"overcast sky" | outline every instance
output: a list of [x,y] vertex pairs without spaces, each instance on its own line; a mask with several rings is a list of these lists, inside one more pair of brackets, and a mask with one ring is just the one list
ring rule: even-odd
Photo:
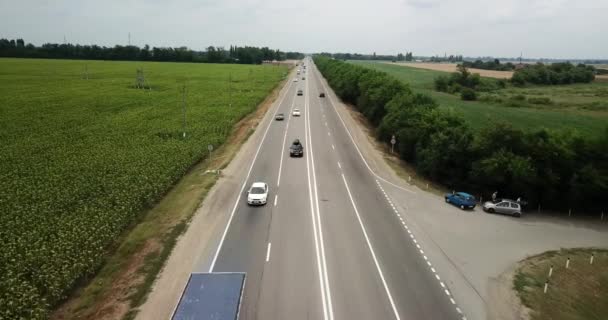
[[411,51],[416,55],[457,54],[468,56],[484,56],[517,57],[522,51],[524,57],[571,58],[608,58],[608,0],[502,0],[318,0],[300,1],[278,0],[106,0],[98,1],[76,0],[0,0],[0,38],[22,38],[37,45],[47,42],[61,43],[65,37],[71,43],[107,45],[127,44],[130,31],[132,44],[158,46],[187,46],[194,49],[202,49],[210,45],[227,47],[231,44],[242,45],[267,46],[285,51],[318,52],[348,52],[390,54]]

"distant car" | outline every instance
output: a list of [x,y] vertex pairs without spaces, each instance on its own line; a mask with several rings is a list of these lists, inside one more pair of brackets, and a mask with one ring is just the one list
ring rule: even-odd
[[290,147],[290,157],[302,157],[303,155],[303,146],[300,142],[299,139],[295,139]]
[[275,120],[280,121],[284,120],[285,117],[283,113],[278,113],[275,118]]
[[475,197],[467,193],[463,192],[457,192],[455,193],[449,193],[445,195],[445,202],[448,203],[452,204],[459,207],[464,210],[465,209],[473,209],[476,205],[476,201]]
[[511,215],[517,217],[521,217],[522,213],[520,204],[513,200],[507,199],[501,199],[494,201],[488,201],[483,204],[483,210],[490,213],[498,213]]
[[302,96],[303,94],[303,92],[300,88],[297,92],[298,97],[299,96]]
[[324,98],[325,97],[325,93],[321,92],[319,95],[319,97]]
[[305,77],[302,77],[301,80],[305,80]]
[[294,78],[293,82],[298,82],[298,78]]
[[269,192],[267,183],[261,182],[254,182],[248,191],[247,201],[249,205],[263,205],[267,203],[268,193]]
[[293,110],[292,115],[298,117],[301,115],[300,110],[296,108],[296,109]]

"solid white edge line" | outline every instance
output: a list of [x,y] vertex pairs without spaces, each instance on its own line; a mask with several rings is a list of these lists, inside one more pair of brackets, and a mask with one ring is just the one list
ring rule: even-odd
[[[331,291],[329,283],[328,276],[324,244],[324,240],[319,205],[318,190],[316,176],[313,145],[310,122],[310,102],[309,95],[306,95],[305,104],[305,109],[307,114],[306,123],[308,127],[309,148],[310,152],[310,157],[312,172],[314,190],[316,213],[316,219],[318,226],[318,231],[321,253],[323,272],[326,294],[328,313],[330,320],[334,320],[333,311],[333,305],[331,297]],[[308,92],[310,92],[308,82],[306,88]]]
[[270,119],[260,143],[249,168],[246,176],[242,184],[242,186],[235,202],[228,221],[225,228],[219,243],[215,254],[209,269],[209,272],[212,272],[220,252],[227,233],[232,221],[247,182],[251,173],[253,167],[261,149],[263,145],[268,132],[272,124],[272,120],[276,115],[285,97],[290,90],[293,82],[289,82],[288,88],[286,89],[275,110],[272,117]]
[[353,198],[349,187],[344,174],[342,174],[342,178],[344,183],[352,205],[356,214],[358,221],[360,225],[365,238],[369,249],[382,282],[385,290],[388,297],[396,319],[401,320],[397,309],[385,279],[381,268],[377,259],[372,245],[367,234],[366,230],[359,213],[356,205]]
[[339,113],[336,109],[335,105],[332,98],[327,89],[323,81],[318,78],[325,92],[328,92],[327,96],[328,96],[334,110],[334,111],[338,116],[346,131],[364,163],[368,170],[377,178],[395,187],[410,193],[415,194],[417,193],[413,191],[395,184],[385,179],[374,172],[369,165],[363,156],[358,146],[355,142],[353,137]]
[[[314,211],[313,192],[311,184],[310,169],[310,161],[311,157],[307,155],[306,159],[307,175],[307,179],[309,192],[310,208],[311,216],[313,227],[313,232],[317,265],[323,310],[324,319],[327,320],[328,318],[328,313],[326,299],[326,294],[323,273],[318,237],[316,218]],[[307,154],[310,155],[310,146],[308,136],[308,125],[307,118],[308,120],[307,110],[307,106],[305,103],[305,110],[304,114],[305,118],[305,139],[306,143],[309,147],[306,150]]]
[[266,262],[269,262],[271,249],[271,243],[269,242],[267,247]]

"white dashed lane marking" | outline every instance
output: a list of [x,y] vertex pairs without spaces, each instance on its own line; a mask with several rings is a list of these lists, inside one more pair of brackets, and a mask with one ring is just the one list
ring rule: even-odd
[[457,305],[456,307],[456,302],[447,288],[445,284],[441,279],[436,270],[432,265],[429,259],[425,254],[423,250],[401,215],[386,192],[385,191],[379,181],[380,180],[375,180],[378,186],[384,195],[387,201],[390,205],[399,219],[402,224],[419,251],[422,257],[439,283],[442,288],[444,292],[449,298],[452,305],[455,305],[455,308],[458,314],[462,315],[462,320],[468,320],[463,314],[461,309]]

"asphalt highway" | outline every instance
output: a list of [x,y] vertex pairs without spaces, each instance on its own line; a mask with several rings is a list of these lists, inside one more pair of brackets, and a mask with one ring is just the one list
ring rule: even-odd
[[[289,81],[285,93],[270,112],[285,114],[285,121],[270,121],[266,126],[261,125],[258,129],[266,131],[254,155],[242,189],[235,191],[230,218],[208,271],[219,272],[247,272],[240,319],[341,319],[465,319],[451,293],[435,270],[384,189],[386,183],[372,172],[362,156],[335,107],[336,96],[325,83],[311,59],[306,58],[306,72],[299,75],[297,82]],[[254,207],[247,204],[246,190],[254,182],[266,182],[270,189],[267,205]],[[301,140],[305,152],[303,158],[290,158],[289,147],[295,138]],[[292,116],[293,108],[299,108],[302,114],[298,117]],[[295,95],[298,89],[304,90],[302,96]],[[320,92],[326,92],[326,98],[319,97]],[[404,188],[403,192],[415,192]]]

